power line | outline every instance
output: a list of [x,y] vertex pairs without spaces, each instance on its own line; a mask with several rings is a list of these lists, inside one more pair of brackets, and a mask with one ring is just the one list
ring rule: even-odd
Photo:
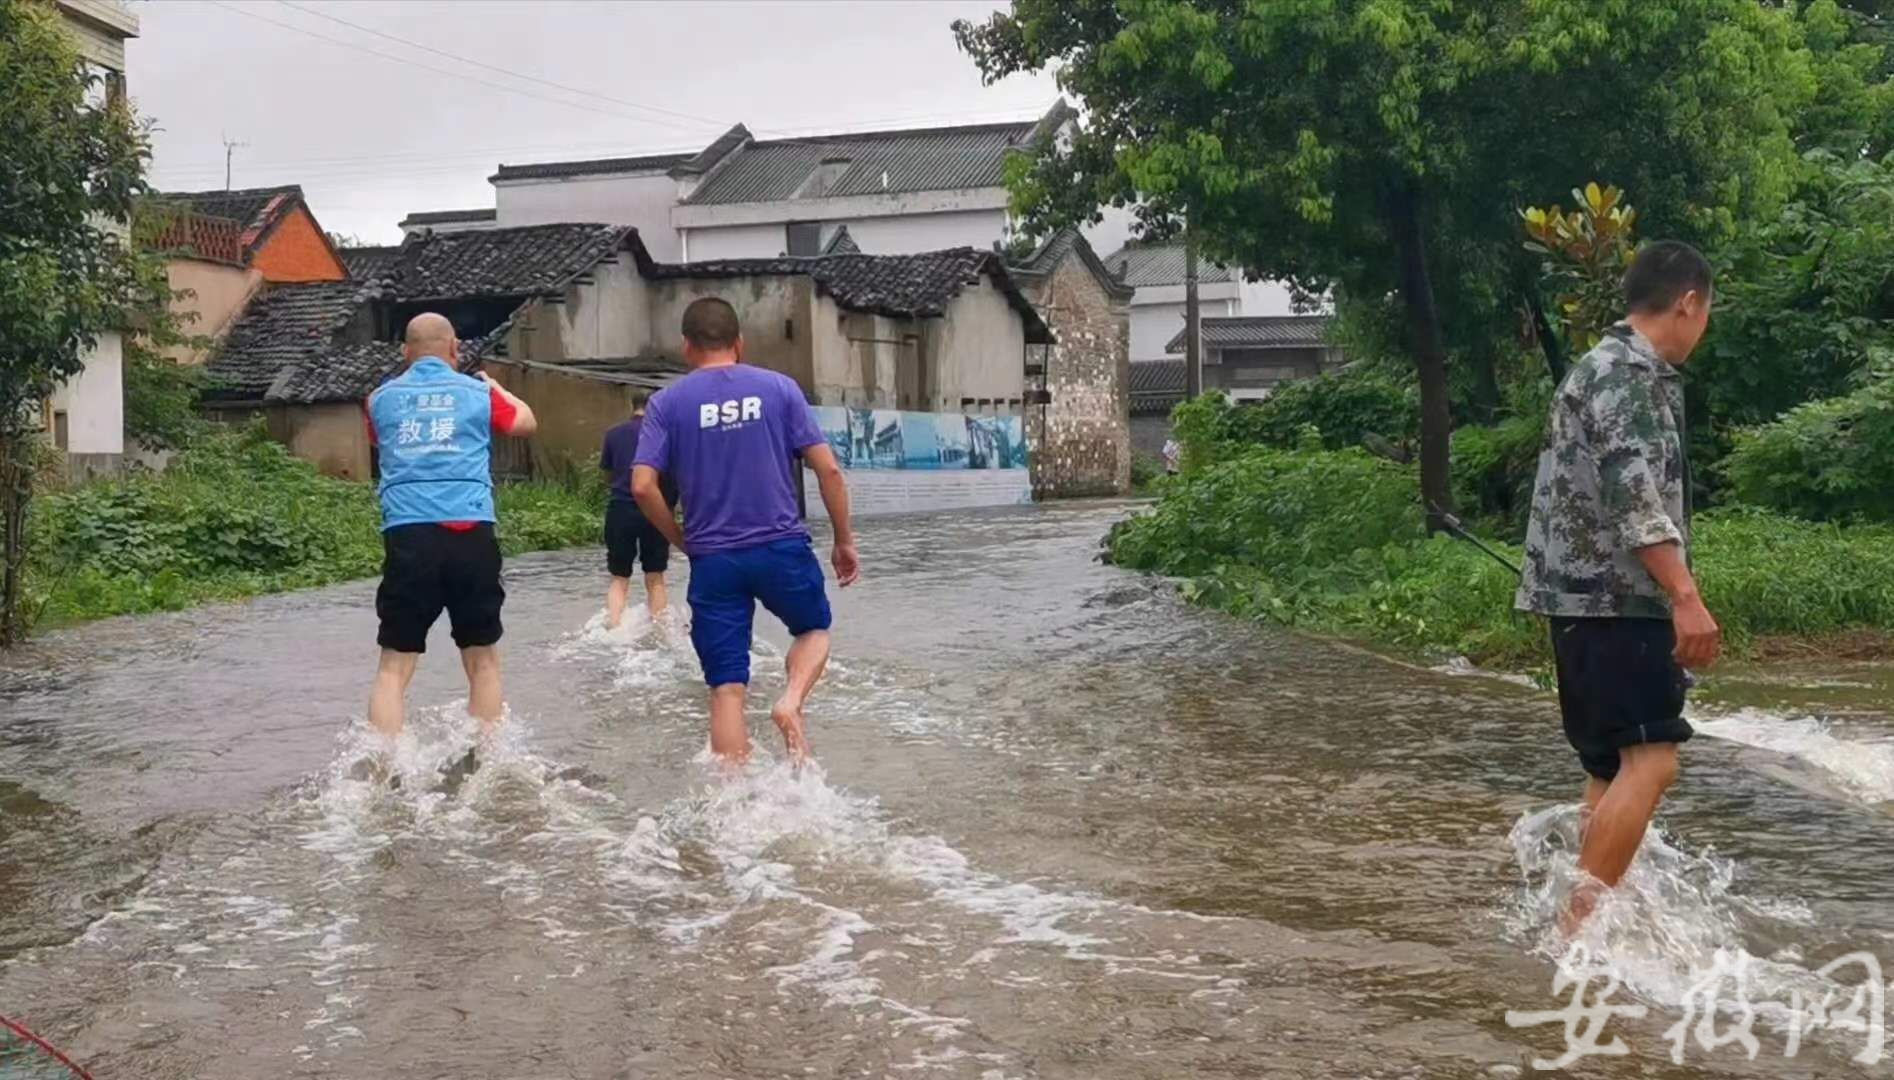
[[293,24],[273,19],[220,0],[209,0],[213,5],[235,13],[331,44],[358,51],[406,66],[460,79],[503,91],[639,123],[660,124],[678,129],[695,131],[700,129],[655,117],[639,117],[578,102],[550,97],[521,88],[493,82],[460,72],[418,63],[409,58],[399,57],[358,44],[321,34]]
[[469,64],[508,76],[540,84],[569,93],[595,98],[602,101],[706,124],[721,125],[721,121],[678,111],[612,97],[592,91],[570,86],[452,53],[331,15],[288,0],[276,0],[283,6],[406,46],[419,49],[450,60]]

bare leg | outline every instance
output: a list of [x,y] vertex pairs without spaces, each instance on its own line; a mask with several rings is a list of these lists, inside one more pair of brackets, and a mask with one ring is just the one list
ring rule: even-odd
[[469,686],[468,713],[479,720],[479,737],[484,742],[492,737],[499,727],[503,710],[503,699],[500,666],[497,650],[494,646],[478,646],[460,650]]
[[646,572],[643,579],[647,594],[648,608],[654,621],[665,612],[668,606],[668,593],[663,572]]
[[399,735],[404,726],[404,697],[415,671],[420,654],[398,652],[384,647],[381,651],[378,669],[373,685],[369,707],[369,722],[376,730],[391,739]]
[[786,658],[787,677],[785,690],[772,709],[770,716],[783,735],[786,750],[793,761],[799,763],[811,756],[811,749],[806,736],[803,711],[807,700],[824,671],[830,652],[830,633],[824,630],[805,633],[795,638]]
[[627,605],[630,582],[630,578],[613,575],[610,580],[607,597],[607,618],[606,625],[608,629],[617,629],[622,619],[623,613]]
[[1616,887],[1633,860],[1661,798],[1678,774],[1677,743],[1654,743],[1624,748],[1619,775],[1610,783],[1592,813],[1582,842],[1579,866],[1593,881],[1582,882],[1572,897],[1560,925],[1568,936],[1590,915],[1603,888]]
[[1582,845],[1593,815],[1609,788],[1609,782],[1595,777],[1588,777],[1580,809],[1579,822],[1580,841]]
[[747,685],[742,683],[729,683],[713,688],[710,693],[711,733],[711,749],[713,754],[727,764],[740,764],[748,759],[750,750],[747,726],[744,719],[744,709],[747,693]]

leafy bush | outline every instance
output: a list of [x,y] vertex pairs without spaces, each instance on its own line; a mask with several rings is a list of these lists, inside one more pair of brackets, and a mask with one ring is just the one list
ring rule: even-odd
[[1130,465],[1130,480],[1133,492],[1140,494],[1151,492],[1166,476],[1165,464],[1161,458],[1155,455],[1133,452]]
[[[1117,525],[1109,538],[1113,559],[1121,565],[1186,577],[1182,589],[1190,600],[1233,613],[1315,631],[1353,635],[1429,655],[1465,655],[1480,664],[1544,670],[1550,659],[1543,623],[1512,610],[1517,577],[1471,546],[1449,537],[1422,538],[1406,470],[1360,454],[1253,450],[1240,458],[1178,480],[1153,510]],[[1738,653],[1765,636],[1817,637],[1865,628],[1894,631],[1894,527],[1817,525],[1756,509],[1706,513],[1696,522],[1694,562],[1705,597]],[[1501,543],[1494,545],[1517,560],[1518,548]]]
[[1464,426],[1453,432],[1451,468],[1455,502],[1469,521],[1475,521],[1486,530],[1516,541],[1523,539],[1544,432],[1545,415],[1541,412],[1510,417],[1493,426]]
[[1410,470],[1357,450],[1300,452],[1253,449],[1234,459],[1208,468],[1171,488],[1152,513],[1123,522],[1112,534],[1113,558],[1124,565],[1171,574],[1199,574],[1221,563],[1239,563],[1271,570],[1325,564],[1356,548],[1420,535],[1422,523]]
[[1360,446],[1366,436],[1376,435],[1395,445],[1412,444],[1418,433],[1418,396],[1412,383],[1379,370],[1363,369],[1292,381],[1277,388],[1268,399],[1256,404],[1236,405],[1218,391],[1179,405],[1173,413],[1173,424],[1184,450],[1185,471],[1233,456],[1250,446],[1293,448],[1306,443],[1312,428],[1318,446],[1331,450]]
[[1894,379],[1884,379],[1847,395],[1811,402],[1794,408],[1776,422],[1736,433],[1734,447],[1719,466],[1731,494],[1738,501],[1815,520],[1894,520],[1894,427]]

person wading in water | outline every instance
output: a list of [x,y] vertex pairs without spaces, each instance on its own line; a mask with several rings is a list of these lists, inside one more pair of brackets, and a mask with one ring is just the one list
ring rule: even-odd
[[[788,685],[770,712],[793,761],[810,756],[802,710],[829,657],[831,615],[823,573],[799,511],[793,460],[798,454],[815,472],[834,533],[832,561],[839,586],[852,585],[860,575],[843,474],[799,386],[786,376],[742,363],[743,343],[735,309],[719,298],[701,298],[688,305],[682,320],[685,358],[692,372],[651,397],[637,448],[631,489],[646,518],[690,556],[691,637],[710,690],[711,752],[728,764],[746,761],[751,746],[744,717],[755,605],[758,600],[787,627],[794,640],[786,659]],[[682,532],[667,508],[659,476],[673,476],[687,512]]]
[[[604,437],[599,467],[609,475],[610,494],[604,521],[604,533],[610,582],[607,595],[607,628],[618,628],[629,599],[630,579],[635,566],[641,563],[649,613],[655,621],[669,606],[665,580],[670,543],[637,506],[631,491],[631,475],[649,394],[637,390],[631,418],[609,429]],[[674,508],[678,500],[675,486],[668,476],[659,478],[666,508]]]
[[385,558],[376,604],[381,652],[368,710],[372,727],[392,739],[403,731],[403,700],[432,626],[445,609],[469,683],[468,712],[479,721],[483,742],[499,727],[504,703],[496,644],[502,635],[501,555],[495,535],[490,446],[494,434],[527,436],[537,429],[531,408],[482,373],[478,378],[458,373],[458,342],[452,324],[442,315],[424,312],[408,323],[404,345],[405,371],[372,393],[366,404],[370,439],[380,448],[380,497]]
[[1701,340],[1711,312],[1712,272],[1702,254],[1682,242],[1648,243],[1636,256],[1622,280],[1627,314],[1569,373],[1555,394],[1538,468],[1517,608],[1550,617],[1564,730],[1586,773],[1579,866],[1589,877],[1575,889],[1559,922],[1568,937],[1589,917],[1604,888],[1615,887],[1629,867],[1663,795],[1678,773],[1678,746],[1694,733],[1683,716],[1688,668],[1708,667],[1720,651],[1720,631],[1699,594],[1689,566],[1690,499],[1681,368]]

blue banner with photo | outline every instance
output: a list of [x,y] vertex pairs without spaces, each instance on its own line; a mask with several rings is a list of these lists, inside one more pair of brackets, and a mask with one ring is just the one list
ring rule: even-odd
[[961,470],[1026,469],[1029,460],[1020,417],[918,412],[838,406],[815,406],[814,411],[819,424],[839,461],[849,469]]

